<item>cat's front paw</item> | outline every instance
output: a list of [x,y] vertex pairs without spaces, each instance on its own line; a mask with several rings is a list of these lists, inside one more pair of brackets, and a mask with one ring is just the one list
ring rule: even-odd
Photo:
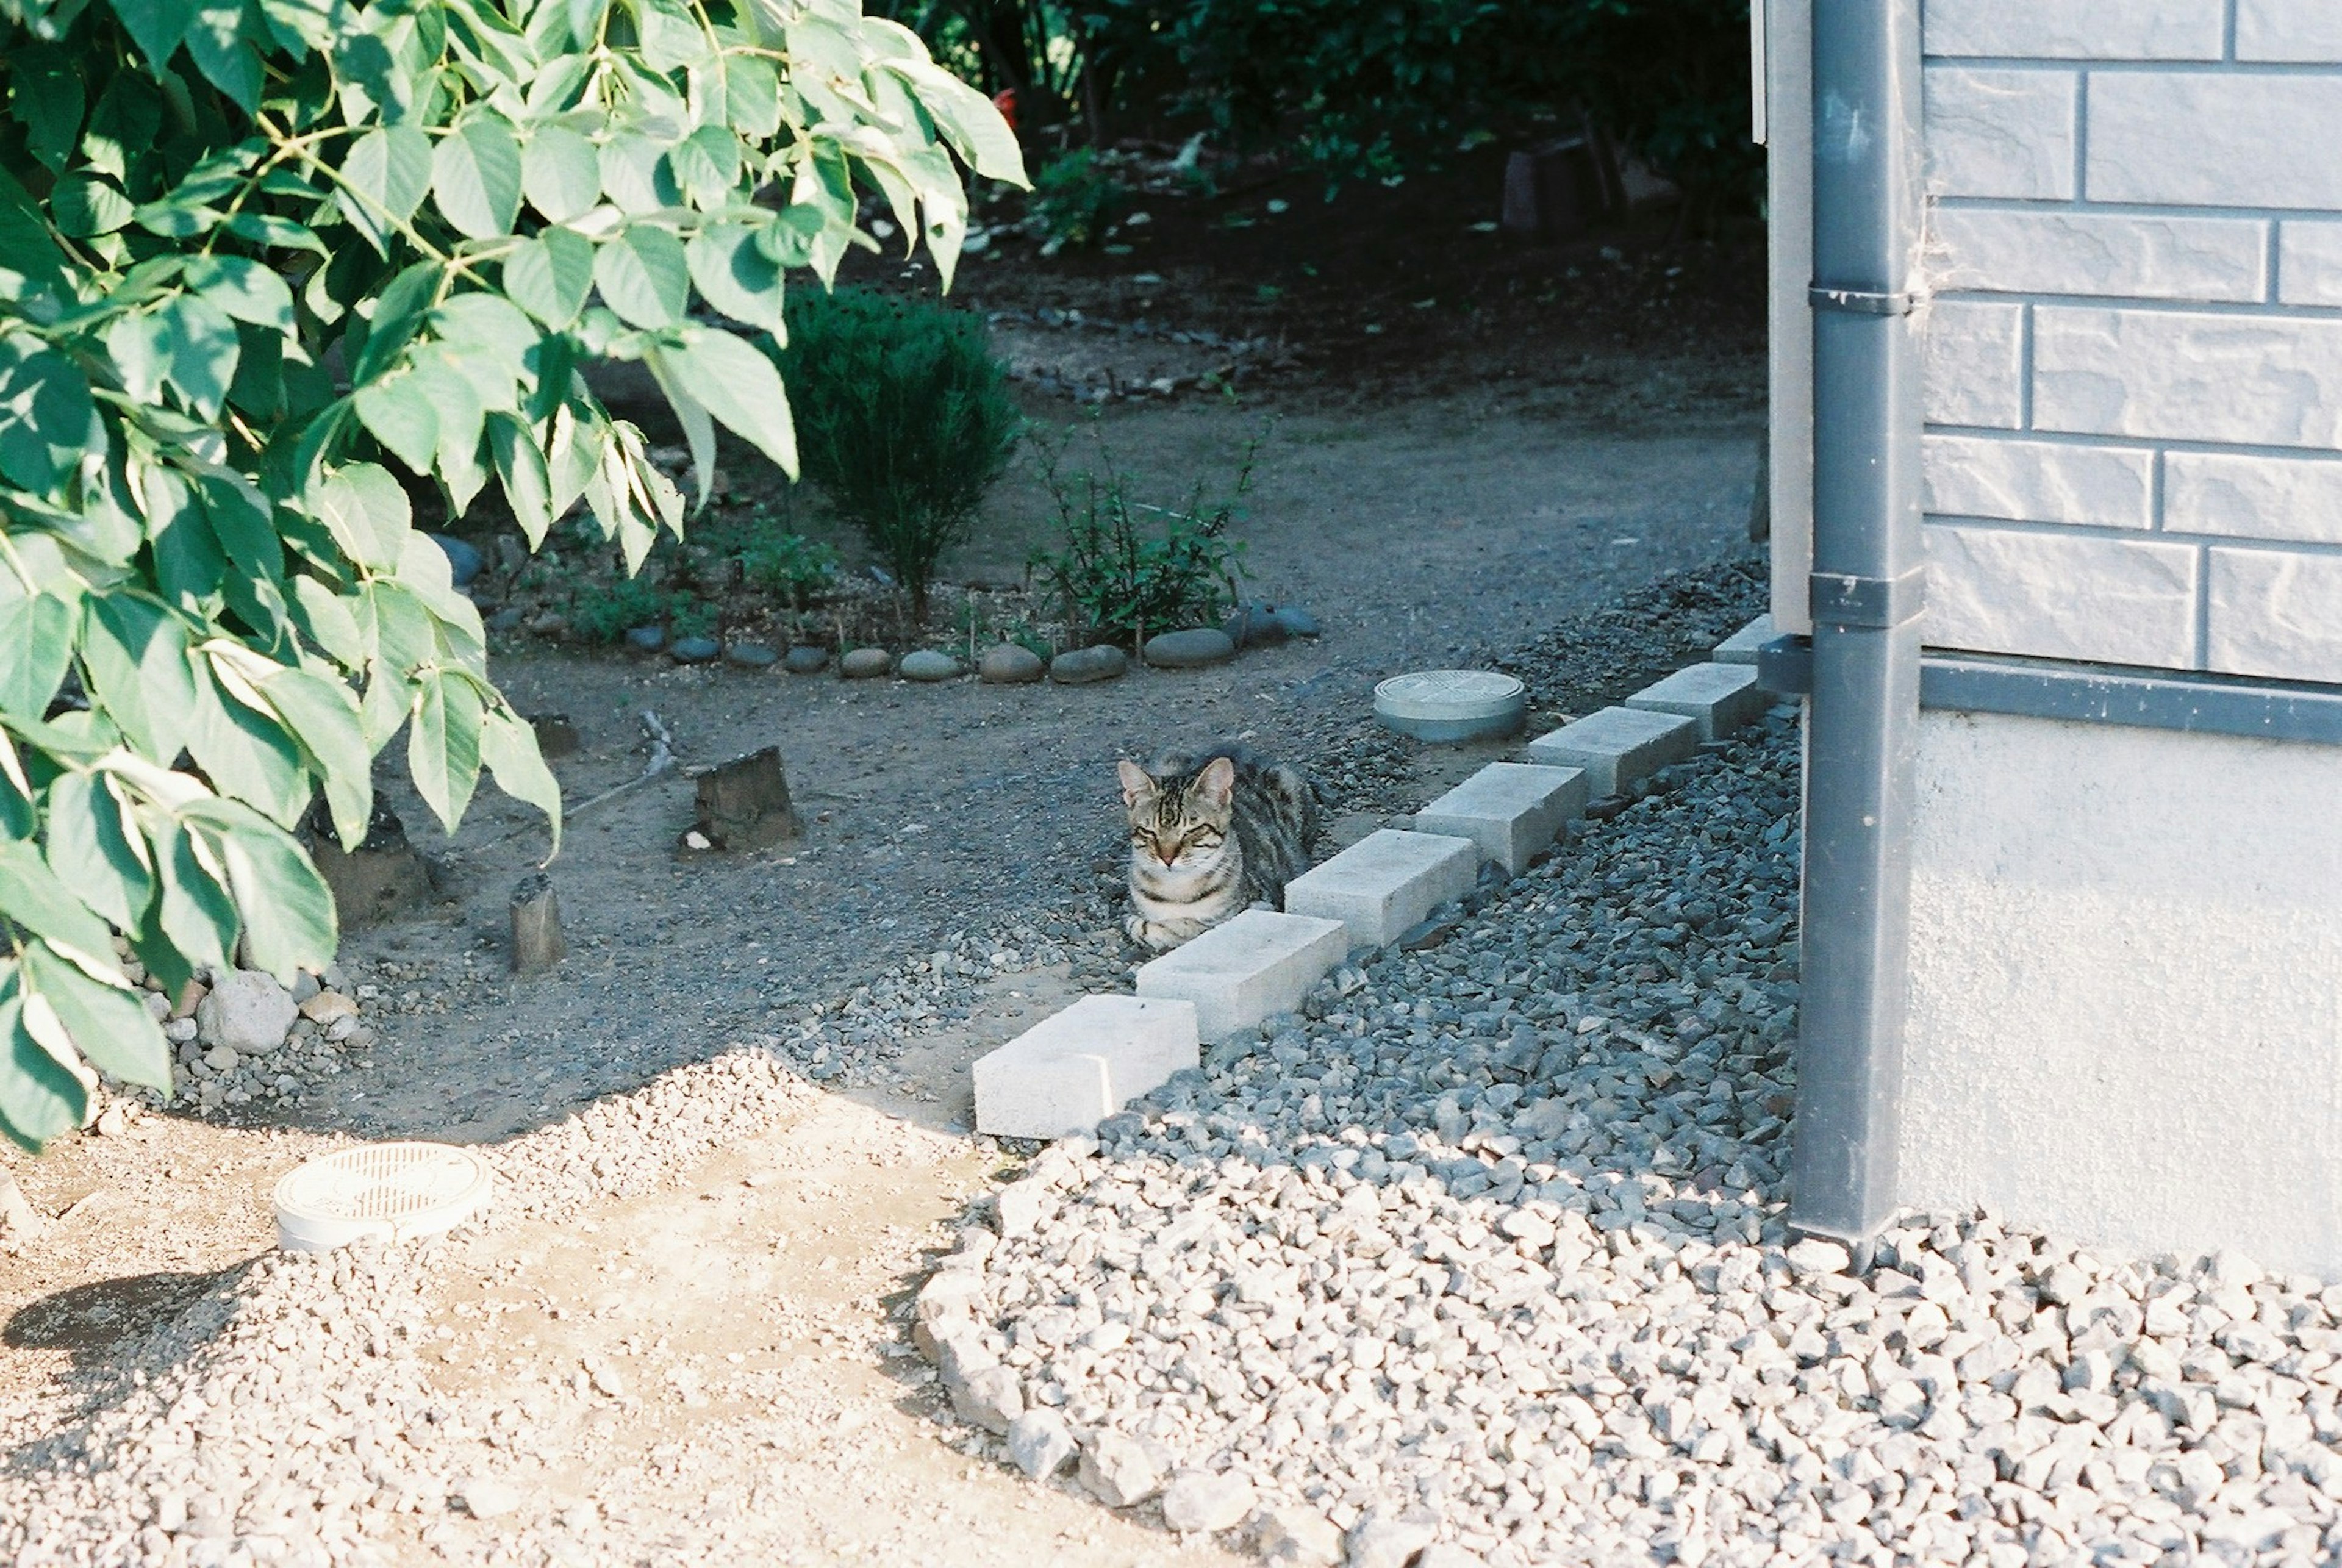
[[1133,943],[1156,953],[1166,952],[1179,944],[1194,934],[1171,924],[1152,922],[1135,914],[1126,916],[1123,924],[1126,934]]

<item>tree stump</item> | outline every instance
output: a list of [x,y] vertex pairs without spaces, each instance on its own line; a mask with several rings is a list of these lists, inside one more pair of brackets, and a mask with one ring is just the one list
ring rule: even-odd
[[733,851],[754,850],[796,838],[802,828],[794,809],[777,747],[768,747],[706,770],[696,777],[696,830],[713,849]]
[[539,974],[556,966],[567,954],[555,892],[549,876],[541,872],[527,874],[515,884],[509,901],[511,967],[515,974]]

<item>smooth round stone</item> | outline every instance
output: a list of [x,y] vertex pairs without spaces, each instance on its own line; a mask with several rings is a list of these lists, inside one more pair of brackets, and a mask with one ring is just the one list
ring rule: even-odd
[[904,656],[898,672],[903,678],[915,682],[934,683],[953,680],[964,674],[963,665],[950,655],[933,650],[916,650]]
[[468,584],[483,569],[484,558],[477,549],[465,541],[444,534],[430,532],[427,535],[448,558],[453,585],[460,589]]
[[651,625],[629,629],[625,634],[625,641],[634,648],[646,652],[657,652],[666,645],[666,634],[661,627]]
[[1046,663],[1029,649],[1016,644],[1003,644],[985,651],[978,662],[978,675],[983,682],[990,684],[1026,684],[1041,680],[1046,673]]
[[1215,628],[1196,628],[1164,633],[1147,640],[1143,648],[1146,664],[1160,668],[1196,668],[1223,663],[1236,656],[1236,644],[1226,633]]
[[1423,741],[1443,743],[1509,735],[1520,729],[1526,712],[1526,691],[1519,679],[1493,671],[1448,670],[1413,673],[1388,678],[1376,686],[1374,706],[1376,718],[1387,727]]
[[715,659],[720,652],[720,647],[713,639],[702,636],[690,636],[677,639],[669,649],[672,656],[679,662],[688,664],[703,663]]
[[886,650],[880,648],[858,648],[846,654],[841,664],[841,673],[846,679],[883,678],[891,673],[893,665],[892,656]]
[[734,644],[725,650],[726,662],[743,668],[767,668],[778,662],[779,655],[773,648],[755,644]]
[[790,648],[783,660],[783,666],[789,673],[796,674],[817,674],[827,668],[830,659],[829,651],[822,647],[808,645],[797,645]]
[[1059,654],[1049,664],[1049,677],[1056,683],[1070,684],[1090,684],[1119,677],[1126,673],[1129,659],[1119,647],[1110,644],[1100,644]]

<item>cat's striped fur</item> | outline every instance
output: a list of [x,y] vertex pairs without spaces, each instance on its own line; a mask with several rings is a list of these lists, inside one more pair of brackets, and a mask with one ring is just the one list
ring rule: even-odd
[[1305,777],[1290,766],[1269,764],[1236,747],[1224,745],[1194,756],[1164,758],[1146,769],[1126,759],[1118,767],[1132,842],[1128,878],[1130,910],[1124,925],[1133,940],[1156,952],[1173,948],[1260,901],[1281,908],[1286,884],[1306,869],[1321,824],[1316,791]]

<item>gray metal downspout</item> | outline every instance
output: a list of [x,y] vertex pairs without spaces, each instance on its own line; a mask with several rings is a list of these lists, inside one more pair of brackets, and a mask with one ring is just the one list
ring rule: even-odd
[[1813,0],[1814,432],[1812,691],[1808,711],[1800,1027],[1790,1221],[1799,1230],[1860,1242],[1876,1233],[1894,1208],[1904,1032],[1908,983],[1909,848],[1920,676],[1919,614],[1924,577],[1919,464],[1920,392],[1911,278],[1922,214],[1919,0]]

